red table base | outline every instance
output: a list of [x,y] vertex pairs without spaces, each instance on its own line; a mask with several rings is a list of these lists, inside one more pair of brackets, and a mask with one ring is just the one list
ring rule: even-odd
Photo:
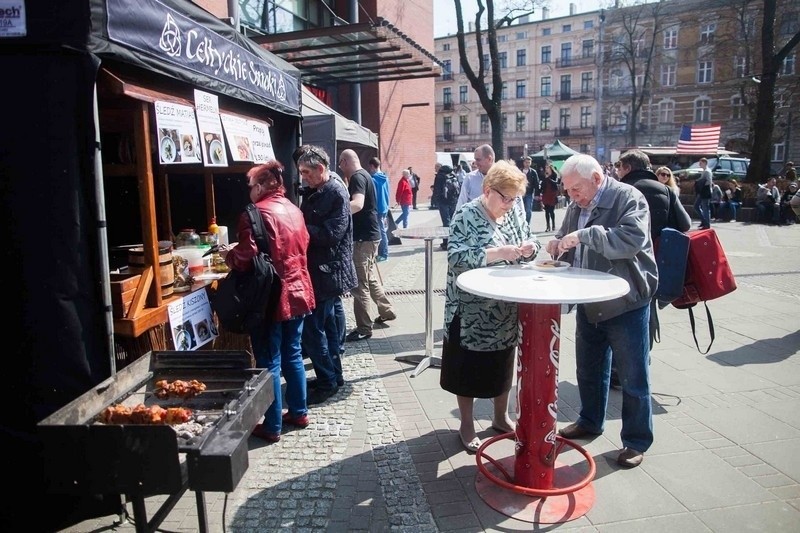
[[[557,435],[557,394],[560,340],[560,304],[519,304],[519,319],[522,331],[516,376],[517,396],[517,423],[516,432],[492,438],[484,442],[476,455],[479,471],[476,483],[479,495],[494,509],[506,515],[525,521],[550,524],[568,521],[584,515],[594,503],[594,491],[591,483],[596,471],[593,459],[583,448]],[[566,444],[583,455],[589,466],[583,476],[572,467],[555,462],[561,450]],[[514,437],[515,441],[514,456],[498,460],[484,454],[485,449],[497,440]],[[482,463],[484,456],[491,464],[491,469]]]

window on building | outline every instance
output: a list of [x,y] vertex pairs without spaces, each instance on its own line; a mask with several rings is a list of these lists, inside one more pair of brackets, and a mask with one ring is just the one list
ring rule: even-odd
[[781,142],[773,144],[772,151],[772,155],[771,162],[778,162],[783,163],[785,159],[785,141],[781,141]]
[[661,124],[668,125],[674,123],[675,119],[674,114],[675,109],[675,105],[673,101],[669,100],[664,100],[658,103],[659,123]]
[[443,103],[446,104],[452,104],[452,88],[450,87],[446,87],[444,88],[443,89]]
[[624,80],[624,75],[620,69],[613,69],[609,75],[609,88],[613,90],[619,90],[623,88]]
[[567,33],[571,32],[571,24],[566,24],[562,25],[562,33]]
[[647,54],[647,46],[644,37],[640,37],[633,42],[633,50],[635,57],[645,57]]
[[527,52],[526,49],[518,49],[516,52],[516,66],[526,66],[526,56]]
[[491,63],[490,62],[490,58],[489,54],[484,54],[483,57],[483,67],[485,71],[489,71]]
[[585,72],[581,74],[581,93],[586,94],[593,92],[593,72]]
[[501,69],[503,69],[507,68],[507,52],[499,52],[498,55],[498,62]]
[[459,118],[459,134],[462,135],[466,135],[469,133],[468,130],[468,116],[466,115],[460,115]]
[[443,131],[444,135],[448,137],[452,135],[452,119],[450,116],[447,116],[443,117]]
[[507,83],[503,81],[501,89],[501,100],[505,100],[508,98]]
[[740,78],[748,76],[748,72],[747,59],[745,56],[735,56],[734,59],[734,73],[736,77]]
[[559,129],[569,129],[570,114],[570,110],[567,108],[562,108],[559,112]]
[[594,39],[588,40],[582,40],[582,58],[592,58],[594,55]]
[[694,105],[694,122],[699,123],[706,123],[710,122],[711,103],[710,99],[706,97],[702,97],[695,100]]
[[505,34],[499,34],[501,35],[497,35],[497,42],[506,42],[507,40],[507,35]]
[[571,75],[562,75],[560,78],[560,91],[562,98],[566,99],[570,98],[571,92]]
[[713,61],[698,61],[697,82],[700,83],[709,83],[713,82]]
[[549,27],[545,28],[542,28],[542,36],[547,36],[551,35],[551,28]]
[[547,76],[541,78],[540,87],[540,96],[552,96],[552,84],[551,77]]
[[449,43],[444,43],[443,46],[443,51],[449,51],[450,49],[451,44]]
[[487,114],[481,114],[480,117],[480,132],[481,134],[485,134],[489,132],[489,118]]
[[592,29],[594,26],[594,21],[592,20],[586,20],[585,22],[584,20],[583,28],[586,29]]
[[663,49],[677,49],[678,33],[678,28],[670,28],[663,31],[663,38],[664,36],[663,45]]
[[579,149],[581,153],[585,153],[588,154],[589,152],[589,146],[588,144],[582,143]]
[[450,60],[443,60],[442,64],[442,80],[452,80],[452,65]]
[[731,113],[731,119],[739,120],[744,118],[744,107],[742,97],[738,95],[732,97],[730,101]]
[[676,65],[672,64],[662,64],[661,67],[660,82],[663,87],[668,87],[675,86],[676,82]]
[[508,128],[506,127],[508,126],[507,121],[507,113],[501,113],[502,131],[506,132]]
[[517,111],[515,115],[515,131],[520,132],[525,131],[526,127],[526,113],[521,111]]
[[572,43],[561,43],[561,59],[563,63],[568,63],[571,58],[572,54]]
[[800,14],[796,12],[783,13],[781,18],[780,29],[780,34],[786,36],[790,36],[800,31]]
[[517,80],[516,83],[516,98],[526,98],[526,81],[524,80]]
[[795,75],[796,54],[789,54],[784,60],[781,67],[780,71],[780,75],[784,76]]
[[528,32],[526,31],[521,31],[516,33],[516,39],[519,40],[526,40],[528,37]]
[[468,103],[468,86],[466,85],[460,85],[459,88],[459,103]]
[[540,131],[546,131],[550,129],[550,109],[541,109],[540,112]]
[[545,45],[547,46],[542,46],[541,53],[541,63],[546,64],[551,63],[552,50],[550,45]]
[[700,40],[701,44],[710,44],[714,42],[714,36],[716,29],[716,23],[707,23],[701,24],[700,29]]
[[580,113],[580,128],[587,128],[591,127],[591,106],[581,106]]

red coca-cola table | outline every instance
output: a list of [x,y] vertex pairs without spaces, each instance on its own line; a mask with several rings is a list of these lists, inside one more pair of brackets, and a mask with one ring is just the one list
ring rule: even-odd
[[[594,504],[594,490],[591,483],[595,473],[595,465],[591,456],[578,445],[556,434],[561,305],[604,301],[625,295],[629,290],[628,284],[623,278],[600,272],[577,268],[536,270],[533,264],[476,268],[458,276],[457,284],[460,289],[483,297],[518,303],[521,334],[516,378],[517,431],[486,440],[476,455],[479,471],[476,481],[477,492],[487,504],[505,515],[528,522],[548,524],[565,522],[583,516]],[[500,440],[515,439],[514,456],[497,459],[487,455],[488,448]],[[556,460],[565,445],[582,454],[587,465],[561,464]]]

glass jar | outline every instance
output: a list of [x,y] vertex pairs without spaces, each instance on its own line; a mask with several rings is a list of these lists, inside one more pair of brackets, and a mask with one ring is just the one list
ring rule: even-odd
[[176,237],[176,248],[183,247],[195,247],[200,246],[201,242],[200,237],[193,228],[187,228],[181,230]]

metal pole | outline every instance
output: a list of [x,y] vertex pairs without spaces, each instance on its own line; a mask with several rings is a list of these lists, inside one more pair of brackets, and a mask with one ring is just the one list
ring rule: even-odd
[[425,294],[426,298],[425,303],[425,357],[432,357],[433,353],[433,340],[432,317],[433,312],[432,291],[433,252],[433,238],[425,238]]

